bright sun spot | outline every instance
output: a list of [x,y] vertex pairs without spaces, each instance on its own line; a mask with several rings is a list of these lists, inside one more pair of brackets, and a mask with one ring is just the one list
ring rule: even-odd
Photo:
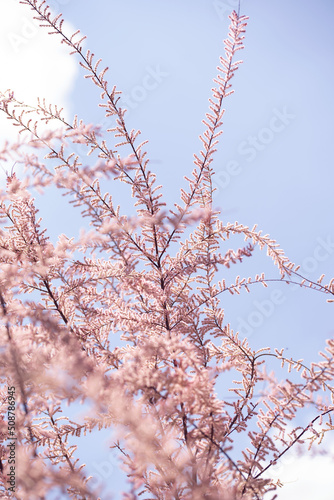
[[[38,27],[38,22],[33,19],[32,13],[27,6],[21,5],[17,2],[7,1],[6,6],[0,17],[0,43],[2,47],[2,69],[0,79],[0,92],[4,92],[8,89],[12,90],[16,99],[31,105],[37,105],[37,97],[45,98],[47,102],[63,107],[65,117],[71,117],[70,97],[78,71],[78,64],[74,57],[69,57],[69,48],[60,43],[60,39],[57,35],[49,36],[46,27],[44,30]],[[17,136],[18,128],[11,125],[1,112],[0,121],[0,148],[5,139],[13,140]],[[65,32],[72,33],[77,30],[68,24],[64,23]]]

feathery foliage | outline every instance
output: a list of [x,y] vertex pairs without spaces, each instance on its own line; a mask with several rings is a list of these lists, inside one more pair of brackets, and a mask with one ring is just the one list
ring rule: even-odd
[[[168,210],[144,149],[147,141],[139,141],[140,131],[127,129],[126,112],[120,105],[120,92],[106,81],[106,71],[90,51],[83,53],[83,37],[78,31],[68,38],[63,32],[61,15],[54,18],[43,0],[21,0],[34,10],[35,18],[77,56],[87,78],[102,91],[100,105],[115,124],[103,137],[98,128],[75,117],[72,124],[65,120],[61,110],[40,99],[35,107],[18,101],[11,90],[1,94],[1,110],[23,134],[16,144],[4,144],[0,159],[25,165],[26,175],[7,174],[7,183],[0,192],[0,288],[1,346],[2,472],[0,476],[3,498],[46,498],[53,487],[75,499],[99,498],[100,492],[94,488],[70,438],[107,428],[117,433],[115,446],[128,476],[129,488],[122,498],[238,500],[261,499],[280,484],[270,476],[271,467],[293,446],[307,437],[311,444],[322,439],[325,432],[332,429],[331,413],[333,409],[334,340],[328,340],[321,361],[308,367],[300,360],[287,359],[282,350],[253,349],[246,338],[241,338],[226,320],[222,300],[226,293],[250,292],[256,282],[266,286],[269,281],[261,272],[252,277],[238,275],[230,284],[223,278],[225,269],[251,257],[255,247],[265,250],[281,275],[275,280],[310,287],[331,297],[334,293],[334,279],[327,284],[306,280],[271,237],[237,222],[223,224],[213,204],[213,161],[223,122],[225,98],[232,94],[231,81],[241,62],[235,60],[237,52],[243,48],[247,17],[231,12],[230,26],[204,125],[201,151],[194,156],[194,168],[177,204]],[[33,188],[60,188],[88,220],[92,230],[76,240],[62,234],[54,245],[47,234],[31,193]],[[126,183],[130,188],[137,217],[124,215],[109,193],[103,193],[100,180]],[[16,400],[15,440],[17,464],[14,494],[7,477],[10,470],[6,440],[12,438],[6,418],[8,408]],[[66,403],[86,402],[92,407],[84,422],[75,422],[65,417]],[[316,417],[306,427],[294,426],[300,408],[313,404]],[[275,357],[288,371],[284,383],[266,370],[266,361]],[[87,147],[88,154],[96,153],[99,161],[83,166],[80,156],[72,151],[77,142]],[[231,250],[227,240],[236,233],[244,238],[245,246]],[[233,398],[220,398],[217,383],[226,379]],[[59,130],[40,130],[40,123],[58,122]],[[169,249],[178,247],[175,256]],[[247,443],[241,452],[239,443]],[[115,337],[122,341],[115,347]],[[9,398],[7,388],[14,388]],[[319,431],[312,429],[319,422]]]

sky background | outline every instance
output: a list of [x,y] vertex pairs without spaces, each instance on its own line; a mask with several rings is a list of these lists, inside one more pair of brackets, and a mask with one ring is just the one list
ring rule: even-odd
[[[232,81],[235,92],[225,103],[224,131],[213,165],[216,175],[215,205],[221,209],[223,222],[236,221],[251,227],[256,224],[278,242],[292,261],[301,264],[302,275],[315,280],[324,272],[326,284],[334,275],[333,178],[334,77],[333,64],[334,33],[332,26],[334,3],[330,0],[294,0],[243,0],[240,12],[249,16],[244,50],[238,53],[244,61]],[[84,47],[93,51],[109,67],[108,82],[124,92],[123,105],[128,108],[128,128],[141,128],[143,139],[149,139],[148,152],[169,206],[178,201],[184,177],[193,170],[193,153],[198,153],[201,144],[197,137],[203,130],[202,120],[207,110],[212,82],[228,30],[228,14],[238,3],[233,0],[218,1],[204,0],[111,0],[60,0],[50,3],[55,13],[62,12],[67,21],[66,28],[70,33],[78,29],[89,38]],[[37,96],[46,97],[51,103],[62,105],[69,120],[76,113],[88,123],[99,123],[105,129],[108,125],[99,106],[99,92],[83,75],[75,57],[70,56],[56,35],[50,36],[36,27],[27,6],[20,5],[18,0],[1,0],[0,45],[2,64],[0,91],[12,88],[16,98],[34,104]],[[253,288],[252,293],[223,298],[226,316],[234,329],[248,335],[252,347],[285,347],[289,356],[311,362],[325,346],[325,339],[334,336],[333,304],[328,304],[323,294],[277,283],[267,288]],[[278,492],[278,500],[295,498],[331,500],[334,484],[331,458],[319,457],[312,460],[306,456],[296,458],[292,454],[285,458],[277,473],[286,486]],[[69,236],[78,235],[80,222],[75,216],[69,218],[67,206],[62,198],[53,195],[39,204],[42,218],[52,237],[63,232]],[[227,273],[227,277],[255,275],[265,270],[267,277],[276,276],[276,271],[265,253],[257,252],[253,258]],[[91,473],[103,479],[102,457],[93,436],[86,440],[82,453]],[[116,497],[120,487],[115,459],[107,451],[104,455],[105,482]],[[0,115],[0,137],[13,139],[17,133]],[[133,209],[122,191],[117,191],[125,212]],[[0,169],[0,181],[4,182],[4,174]],[[328,439],[324,448],[333,446]],[[85,153],[79,146],[76,153]]]

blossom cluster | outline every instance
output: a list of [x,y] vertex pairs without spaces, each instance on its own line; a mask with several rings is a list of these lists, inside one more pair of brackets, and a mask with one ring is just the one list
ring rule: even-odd
[[[277,281],[313,288],[331,298],[334,293],[334,279],[324,285],[322,275],[317,282],[304,278],[272,237],[239,223],[223,223],[213,205],[213,159],[223,123],[225,99],[232,93],[231,80],[241,64],[234,57],[243,46],[247,18],[232,11],[224,56],[220,60],[201,139],[203,149],[194,156],[194,169],[186,179],[188,183],[174,209],[168,209],[145,152],[146,141],[139,142],[140,132],[126,128],[126,110],[120,106],[120,92],[106,81],[107,68],[101,71],[91,52],[83,53],[81,33],[65,36],[60,14],[54,18],[43,0],[21,0],[33,9],[36,19],[76,54],[89,79],[101,90],[100,106],[116,125],[105,133],[75,117],[72,124],[66,121],[61,110],[40,100],[35,106],[17,101],[12,90],[0,95],[0,109],[22,133],[16,144],[6,143],[0,152],[0,160],[26,166],[24,175],[7,171],[7,184],[0,192],[0,306],[1,412],[0,481],[3,498],[12,498],[8,483],[8,456],[7,387],[16,387],[15,441],[18,466],[14,480],[17,498],[44,498],[54,488],[74,499],[100,498],[101,493],[87,474],[72,439],[107,428],[118,436],[113,443],[128,477],[128,487],[123,499],[150,498],[158,499],[213,500],[262,499],[267,492],[274,491],[280,483],[269,475],[272,467],[291,447],[308,439],[310,444],[321,441],[326,432],[332,429],[334,357],[334,340],[328,340],[321,361],[306,367],[302,360],[285,357],[283,350],[253,349],[247,340],[234,331],[224,315],[223,298],[228,293],[250,292],[253,284]],[[37,188],[43,192],[53,186],[64,192],[92,228],[75,239],[61,234],[56,242],[51,242],[32,193]],[[261,272],[227,282],[223,271],[251,258],[256,248],[266,251],[279,276],[270,280]],[[129,188],[137,215],[127,216],[103,187],[114,182],[125,183]],[[67,405],[85,402],[91,407],[84,421],[74,421],[65,416]],[[304,427],[296,424],[299,410],[313,404],[315,418]],[[283,382],[265,368],[272,357],[288,371]],[[72,144],[81,143],[97,161],[85,166]],[[58,122],[59,128],[40,132],[40,123]],[[217,385],[224,380],[232,398],[221,396]],[[230,244],[236,234],[247,243],[232,249]]]

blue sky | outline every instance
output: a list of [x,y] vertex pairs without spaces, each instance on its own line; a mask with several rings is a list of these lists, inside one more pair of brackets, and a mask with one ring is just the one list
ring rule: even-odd
[[[240,12],[249,16],[244,50],[239,54],[244,61],[233,80],[234,95],[226,99],[223,134],[214,163],[217,191],[214,204],[221,208],[223,221],[237,221],[252,227],[255,223],[279,243],[291,260],[301,265],[304,275],[316,280],[323,272],[327,283],[334,275],[333,164],[334,101],[331,94],[334,84],[333,58],[334,34],[332,27],[334,4],[329,0],[308,1],[243,0]],[[55,12],[62,11],[72,30],[80,29],[88,38],[85,47],[93,51],[110,68],[108,82],[124,92],[124,105],[129,107],[128,126],[141,129],[143,139],[149,139],[148,152],[169,206],[179,200],[180,187],[185,185],[183,179],[193,168],[192,155],[200,150],[199,134],[203,131],[202,119],[207,110],[212,82],[227,33],[229,12],[236,5],[236,1],[172,0],[111,0],[61,0],[52,2]],[[56,35],[47,41],[46,33],[40,34],[31,23],[29,9],[12,0],[6,7],[7,21],[2,27],[1,43],[8,71],[0,77],[1,90],[14,87],[17,96],[33,100],[38,94],[64,106],[68,117],[76,113],[88,122],[106,124],[98,104],[99,91],[76,69],[75,60],[58,47]],[[289,355],[310,362],[324,346],[325,339],[334,335],[333,304],[328,304],[322,294],[277,283],[267,289],[256,287],[251,294],[225,298],[226,315],[233,327],[247,333],[253,346],[286,347]],[[59,197],[51,204],[40,204],[41,214],[52,233],[78,234],[78,219],[58,216],[67,214],[67,207]],[[252,275],[265,271],[267,276],[276,276],[275,269],[265,254],[259,252],[242,266],[231,270],[228,275]],[[307,491],[302,490],[304,482],[293,477],[278,499],[298,497],[311,500],[319,489],[319,480],[307,485]],[[128,199],[121,190],[117,196],[126,210],[131,210]],[[0,121],[0,133],[8,135],[8,124]]]

